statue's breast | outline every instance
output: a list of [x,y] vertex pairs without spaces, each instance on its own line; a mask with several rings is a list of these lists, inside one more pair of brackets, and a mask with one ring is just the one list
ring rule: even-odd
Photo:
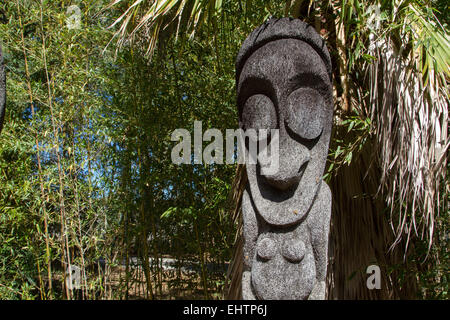
[[307,299],[314,286],[316,277],[314,256],[311,244],[305,233],[295,230],[290,232],[270,232],[262,233],[259,237],[257,243],[252,267],[251,278],[255,294],[261,299]]

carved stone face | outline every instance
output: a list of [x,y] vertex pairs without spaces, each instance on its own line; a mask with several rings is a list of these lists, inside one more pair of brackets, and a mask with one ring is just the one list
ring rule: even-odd
[[240,127],[244,129],[279,129],[279,170],[274,174],[266,175],[261,173],[261,165],[258,161],[257,165],[246,164],[252,198],[257,210],[267,223],[280,226],[293,224],[301,220],[309,210],[320,185],[326,161],[331,130],[333,106],[330,80],[323,61],[317,52],[305,42],[294,39],[280,39],[266,44],[252,53],[245,63],[238,81],[238,102]]

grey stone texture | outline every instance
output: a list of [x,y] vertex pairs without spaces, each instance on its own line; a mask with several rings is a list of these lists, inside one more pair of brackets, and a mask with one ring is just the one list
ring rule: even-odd
[[333,109],[330,56],[324,42],[312,27],[297,19],[282,18],[270,20],[258,28],[244,41],[236,62],[237,99],[240,127],[244,129],[279,129],[279,170],[274,174],[266,175],[262,173],[260,163],[247,165],[248,184],[244,193],[242,203],[244,234],[244,271],[242,279],[242,294],[244,299],[324,299],[327,264],[328,239],[331,208],[331,193],[329,187],[322,180],[331,132]]

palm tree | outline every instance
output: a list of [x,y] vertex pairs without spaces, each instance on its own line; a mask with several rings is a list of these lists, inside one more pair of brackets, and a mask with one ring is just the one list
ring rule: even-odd
[[[395,265],[404,263],[416,240],[425,239],[430,250],[435,238],[436,222],[446,204],[442,199],[448,191],[446,154],[449,146],[448,129],[448,90],[450,47],[447,26],[444,22],[445,13],[439,13],[436,8],[446,8],[445,1],[400,0],[396,1],[333,0],[319,1],[288,0],[284,5],[284,14],[305,20],[314,26],[327,41],[332,52],[335,95],[336,130],[331,148],[330,165],[327,176],[333,193],[333,211],[331,224],[328,287],[329,298],[412,298],[417,294],[417,279],[414,273],[404,277],[400,275],[405,268],[396,269]],[[192,39],[204,25],[217,25],[224,5],[223,0],[114,0],[107,8],[121,9],[123,13],[115,22],[118,47],[132,43],[145,43],[149,56],[154,53],[157,43],[186,34]],[[234,258],[229,271],[231,280],[227,298],[239,298],[242,248],[242,237],[237,238]],[[365,288],[365,268],[371,264],[378,264],[382,270],[384,286],[382,290],[370,291]],[[232,195],[236,223],[240,222],[240,201],[246,180],[244,168],[238,166]],[[275,5],[268,1],[255,4],[270,14]],[[245,1],[246,9],[251,4]]]

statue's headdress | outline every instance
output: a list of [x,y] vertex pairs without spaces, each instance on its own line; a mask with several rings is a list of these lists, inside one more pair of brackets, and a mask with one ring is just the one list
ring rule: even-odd
[[276,19],[274,18],[269,20],[251,33],[244,42],[238,54],[236,61],[236,79],[238,80],[244,64],[245,62],[252,53],[269,42],[282,39],[297,39],[303,41],[311,46],[321,57],[326,67],[328,74],[331,80],[331,61],[329,53],[324,41],[312,26],[298,19],[288,18],[282,18]]

